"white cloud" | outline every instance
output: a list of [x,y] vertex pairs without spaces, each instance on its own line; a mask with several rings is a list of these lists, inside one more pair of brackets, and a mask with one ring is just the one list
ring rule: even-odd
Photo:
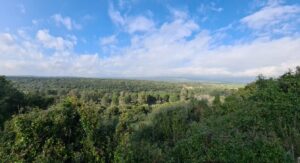
[[13,40],[14,40],[12,35],[8,33],[3,33],[1,34],[0,35],[0,39],[1,43],[4,43],[5,44],[13,42]]
[[117,40],[116,35],[112,35],[110,36],[101,38],[100,40],[100,44],[101,46],[105,46],[117,43]]
[[68,50],[72,49],[75,44],[76,46],[76,40],[78,40],[74,36],[68,39],[65,39],[61,37],[55,37],[49,34],[49,30],[43,29],[44,30],[39,30],[36,35],[37,40],[45,47],[48,48],[50,48],[58,50]]
[[[274,40],[264,40],[258,39],[248,43],[239,44],[210,48],[214,41],[214,36],[207,32],[203,31],[196,33],[192,40],[186,38],[197,30],[188,26],[190,20],[175,21],[166,23],[151,35],[141,36],[136,44],[122,50],[122,55],[115,55],[105,58],[101,58],[99,54],[74,54],[70,48],[62,48],[68,45],[58,41],[60,37],[52,37],[47,30],[41,30],[37,32],[38,40],[43,42],[44,47],[57,49],[51,54],[47,54],[39,44],[36,44],[34,39],[28,41],[16,36],[6,33],[0,35],[0,74],[11,75],[37,75],[72,76],[124,77],[186,76],[227,77],[235,78],[238,77],[254,77],[261,73],[270,76],[274,76],[279,75],[288,69],[300,64],[300,38],[286,37]],[[168,40],[169,34],[163,35],[166,28],[174,32],[183,33],[177,36],[171,41]],[[185,32],[180,32],[183,28]]]
[[189,16],[187,11],[180,10],[174,9],[176,8],[169,7],[169,9],[168,7],[169,11],[173,17],[173,19],[187,19]]
[[125,23],[125,21],[120,12],[114,9],[114,7],[111,3],[109,9],[109,13],[108,11],[110,17],[113,22],[114,23],[118,25],[124,25]]
[[55,22],[57,26],[62,25],[69,30],[76,29],[81,29],[81,25],[79,24],[78,24],[69,17],[63,17],[63,16],[59,14],[56,14],[52,16],[52,18]]
[[106,69],[114,70],[117,75],[132,76],[197,76],[211,76],[244,77],[254,77],[261,73],[270,76],[275,76],[280,74],[288,69],[300,64],[300,56],[298,52],[300,49],[300,39],[296,37],[286,37],[275,39],[267,39],[257,38],[249,42],[217,47],[214,46],[215,39],[218,39],[218,33],[213,35],[206,31],[200,30],[199,32],[199,27],[194,21],[189,19],[185,16],[179,16],[172,21],[162,24],[159,29],[155,30],[150,34],[138,37],[133,37],[131,47],[127,48],[122,56],[112,57],[105,61],[110,67]]
[[152,30],[154,27],[155,26],[153,21],[152,20],[147,18],[143,16],[138,16],[133,18],[132,18],[127,22],[128,26],[128,32],[130,33],[139,32],[143,32]]
[[109,9],[108,13],[113,23],[117,25],[127,32],[131,34],[135,33],[136,32],[147,32],[153,30],[153,29],[155,26],[155,24],[153,20],[144,16],[141,15],[137,16],[130,16],[132,17],[122,16],[120,12],[121,11],[116,10],[112,4],[111,3]]
[[281,33],[289,31],[294,26],[299,26],[299,24],[294,22],[293,20],[298,17],[300,16],[300,6],[296,5],[283,5],[277,1],[269,1],[266,6],[265,6],[256,12],[243,18],[240,22],[246,25],[250,28],[255,30],[259,30],[265,32],[273,33],[276,32],[280,32]]
[[274,6],[280,5],[285,3],[283,2],[286,0],[267,0],[265,5]]
[[[99,54],[79,54],[73,51],[73,48],[76,44],[76,37],[68,36],[63,37],[51,35],[48,30],[39,30],[36,35],[36,38],[25,38],[20,35],[15,35],[11,33],[4,33],[0,34],[0,74],[11,75],[43,75],[66,76],[85,76],[108,77],[157,77],[161,76],[186,77],[228,77],[233,79],[241,77],[253,78],[262,73],[268,76],[276,76],[300,64],[300,39],[299,35],[287,35],[280,37],[273,38],[257,37],[252,40],[228,45],[220,45],[216,44],[219,38],[219,34],[225,31],[208,31],[201,28],[193,19],[189,18],[188,14],[181,11],[173,11],[173,19],[156,26],[150,31],[136,35],[132,35],[131,44],[123,49],[119,47],[115,54],[104,57]],[[116,34],[100,39],[101,45],[109,47],[117,42]],[[122,18],[124,25],[128,21]],[[49,52],[48,48],[54,49]]]
[[[7,33],[3,33],[5,34],[0,34],[0,74],[9,75],[24,75],[53,76],[96,76],[100,74],[98,69],[101,61],[98,54],[83,54],[77,55],[73,53],[70,49],[60,50],[56,50],[50,54],[46,52],[42,45],[39,44],[38,45],[34,37],[28,40],[24,40],[24,38],[17,36],[13,36]],[[48,36],[48,32],[41,30],[37,33],[43,38],[50,38],[55,40],[54,36]],[[60,43],[53,43],[52,44],[50,40],[51,47],[60,48],[63,47]],[[48,39],[45,40],[49,41]]]
[[225,70],[229,71],[231,76],[248,76],[253,77],[261,73],[270,76],[275,76],[279,75],[288,69],[300,64],[300,56],[298,52],[300,49],[300,38],[288,37],[283,37],[283,38],[272,40],[264,40],[256,39],[249,43],[239,44],[232,46],[228,46],[220,47],[216,49],[208,51],[206,54],[195,59],[190,65],[195,67],[200,64],[204,67],[215,67],[217,66]]
[[210,3],[203,3],[198,7],[197,11],[202,14],[209,14],[207,13],[212,11],[214,12],[218,12],[218,13],[223,11],[223,8],[218,6],[216,3],[212,2]]
[[[111,69],[121,66],[118,70],[126,75],[137,76],[216,76],[239,77],[254,77],[261,73],[268,76],[275,76],[279,75],[288,69],[300,64],[300,56],[298,52],[300,49],[300,39],[290,38],[285,38],[273,41],[269,40],[262,42],[253,41],[252,43],[231,46],[227,46],[211,49],[208,46],[210,38],[206,34],[198,38],[191,41],[178,40],[172,44],[168,43],[160,45],[155,44],[151,49],[151,45],[146,45],[141,48],[128,50],[127,54],[122,57],[111,58],[111,62],[115,64]],[[147,42],[148,40],[143,40]]]

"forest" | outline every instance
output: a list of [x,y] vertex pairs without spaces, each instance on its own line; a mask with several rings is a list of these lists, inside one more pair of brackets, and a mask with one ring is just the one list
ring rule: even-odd
[[158,163],[163,162],[286,162],[296,162],[300,154],[300,66],[294,70],[290,70],[277,78],[267,78],[261,75],[254,81],[246,85],[239,84],[171,82],[113,79],[47,77],[0,77],[0,162],[101,162],[105,163],[144,162]]

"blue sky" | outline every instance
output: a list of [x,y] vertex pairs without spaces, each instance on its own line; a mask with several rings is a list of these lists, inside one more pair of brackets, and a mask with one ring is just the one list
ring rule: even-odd
[[185,1],[163,0],[117,0],[113,1],[95,0],[86,1],[60,0],[46,0],[42,1],[24,0],[0,0],[0,74],[7,75],[65,76],[102,77],[132,78],[175,77],[210,79],[220,80],[225,78],[234,81],[244,78],[253,79],[259,74],[263,74],[267,76],[277,76],[291,68],[300,65],[300,2],[296,0],[230,0],[226,1],[218,0],[193,0]]

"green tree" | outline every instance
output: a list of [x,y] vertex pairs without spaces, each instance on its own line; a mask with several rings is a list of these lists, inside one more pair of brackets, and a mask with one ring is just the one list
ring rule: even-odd
[[114,106],[118,106],[119,104],[119,97],[118,93],[115,92],[114,94],[113,92],[111,104]]
[[156,99],[155,96],[149,94],[147,95],[146,96],[146,100],[148,105],[151,105],[156,103]]
[[170,95],[169,101],[171,102],[175,102],[180,100],[180,98],[178,94],[174,93]]
[[101,105],[106,107],[110,105],[111,104],[111,100],[108,94],[106,94],[102,97],[101,101]]
[[185,101],[188,100],[188,90],[184,88],[182,88],[180,94],[180,99],[181,101]]
[[14,114],[18,113],[22,107],[24,107],[25,102],[23,93],[19,92],[16,88],[12,87],[14,86],[2,76],[0,76],[0,129],[5,121],[11,117]]
[[138,95],[138,102],[140,105],[148,103],[147,102],[147,96],[145,92],[140,92]]

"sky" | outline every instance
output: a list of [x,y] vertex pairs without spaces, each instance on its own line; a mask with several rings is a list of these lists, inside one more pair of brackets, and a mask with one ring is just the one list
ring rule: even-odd
[[0,0],[0,75],[61,76],[94,77],[101,78],[184,78],[221,81],[225,80],[234,82],[254,79],[260,74],[269,77],[276,77],[300,64],[300,0],[165,0],[91,0],[87,1],[79,0]]

